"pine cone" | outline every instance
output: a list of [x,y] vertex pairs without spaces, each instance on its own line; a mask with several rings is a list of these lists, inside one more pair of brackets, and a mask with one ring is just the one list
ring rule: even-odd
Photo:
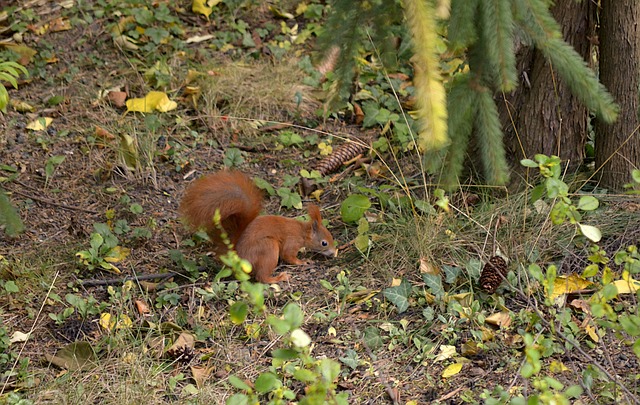
[[486,292],[491,294],[495,292],[506,276],[508,272],[507,263],[501,256],[492,256],[483,268],[479,281],[480,287]]
[[195,351],[192,347],[182,346],[172,350],[167,351],[167,355],[178,362],[183,363],[189,363],[195,356]]
[[346,142],[338,147],[328,156],[323,159],[316,165],[316,169],[324,176],[337,170],[341,165],[357,156],[365,151],[368,148],[361,142]]

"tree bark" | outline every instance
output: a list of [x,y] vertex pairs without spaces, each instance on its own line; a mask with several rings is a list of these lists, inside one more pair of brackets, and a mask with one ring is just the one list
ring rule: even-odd
[[601,122],[596,123],[596,167],[601,169],[601,186],[614,190],[621,190],[623,185],[630,182],[631,169],[640,167],[640,135],[638,131],[639,120],[640,72],[640,5],[637,0],[603,0],[601,13],[599,34],[600,46],[600,54],[599,61],[601,82],[605,85],[621,108],[617,122],[609,125]]
[[[585,144],[587,136],[588,111],[570,91],[541,52],[522,45],[518,51],[518,71],[522,73],[519,87],[504,100],[497,100],[499,107],[505,135],[505,144],[514,168],[519,168],[519,159],[530,158],[535,154],[557,155],[569,163],[570,167],[576,167],[583,161]],[[593,6],[591,1],[584,1],[579,3],[574,0],[559,0],[551,10],[554,17],[562,27],[564,38],[585,60],[590,61],[591,39],[596,29],[592,16]]]

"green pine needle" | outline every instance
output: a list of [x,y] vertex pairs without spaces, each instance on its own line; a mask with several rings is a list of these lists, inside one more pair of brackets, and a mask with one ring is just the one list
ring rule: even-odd
[[571,90],[587,108],[596,113],[599,118],[608,123],[615,121],[619,112],[619,106],[614,102],[613,98],[599,81],[595,74],[573,47],[563,40],[559,26],[542,0],[517,0],[517,7],[518,12],[516,16],[518,22],[534,42],[536,46],[551,62],[561,77]]
[[481,31],[487,53],[484,57],[488,58],[491,69],[495,74],[497,83],[499,89],[506,92],[513,90],[517,85],[517,71],[516,67],[513,34],[514,25],[509,0],[484,0],[480,2],[480,12],[482,28]]
[[502,132],[497,107],[492,97],[492,92],[487,88],[479,88],[476,93],[476,107],[475,114],[476,118],[477,140],[486,179],[489,184],[500,185],[505,185],[509,179],[509,168],[506,159]]

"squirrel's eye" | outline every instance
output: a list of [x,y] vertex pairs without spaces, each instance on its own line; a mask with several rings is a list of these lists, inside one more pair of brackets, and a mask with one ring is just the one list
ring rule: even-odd
[[326,240],[322,240],[321,243],[322,246],[324,247],[328,246],[328,242]]

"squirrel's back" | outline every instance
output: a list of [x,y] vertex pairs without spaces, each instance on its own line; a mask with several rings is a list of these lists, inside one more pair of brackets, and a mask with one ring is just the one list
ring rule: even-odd
[[180,205],[180,214],[193,229],[205,229],[215,244],[220,245],[220,233],[213,221],[217,209],[220,213],[221,225],[229,236],[231,242],[235,243],[244,230],[259,214],[262,208],[262,193],[248,176],[238,171],[221,171],[203,177],[193,182],[187,189]]

